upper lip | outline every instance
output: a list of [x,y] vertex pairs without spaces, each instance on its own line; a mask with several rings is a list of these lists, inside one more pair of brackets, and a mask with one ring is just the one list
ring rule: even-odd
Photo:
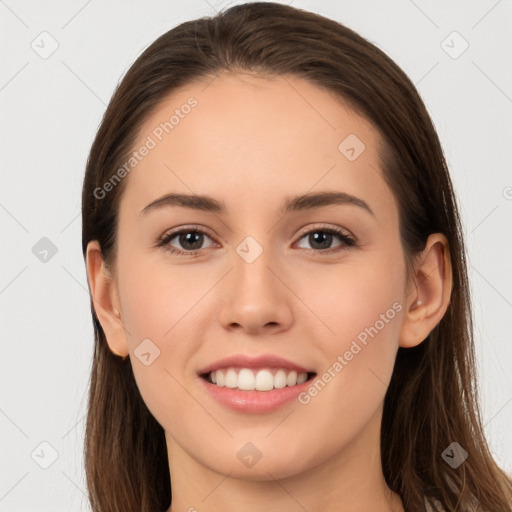
[[235,354],[224,358],[220,359],[210,364],[199,371],[200,375],[209,373],[219,369],[231,367],[254,368],[262,368],[275,367],[297,371],[299,373],[313,373],[313,372],[293,362],[273,354],[255,356],[251,356],[244,354]]

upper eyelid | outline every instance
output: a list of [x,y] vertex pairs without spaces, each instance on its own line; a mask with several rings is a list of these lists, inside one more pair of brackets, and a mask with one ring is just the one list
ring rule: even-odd
[[208,229],[202,226],[196,225],[192,225],[190,226],[185,226],[177,228],[173,230],[166,231],[159,239],[163,239],[167,238],[171,236],[173,237],[180,234],[184,232],[199,232],[205,234],[214,240],[216,239],[214,235],[212,235]]
[[315,230],[322,231],[322,230],[329,231],[341,231],[342,233],[341,234],[351,237],[353,237],[351,232],[345,228],[340,226],[335,226],[337,227],[331,226],[314,224],[313,226],[306,226],[302,229],[300,231],[298,236],[301,236]]

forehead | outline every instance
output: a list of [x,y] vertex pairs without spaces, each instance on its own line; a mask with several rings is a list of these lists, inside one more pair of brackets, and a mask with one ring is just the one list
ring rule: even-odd
[[[220,75],[206,78],[179,88],[162,101],[142,127],[139,140],[152,133],[158,142],[163,138],[181,143],[180,135],[185,135],[192,130],[203,131],[203,136],[210,140],[217,135],[218,140],[228,132],[231,136],[221,148],[226,151],[230,142],[243,136],[250,135],[245,141],[247,149],[252,143],[255,148],[260,141],[274,140],[277,132],[283,140],[291,139],[286,134],[302,139],[310,138],[311,142],[320,137],[327,143],[338,140],[346,130],[353,130],[372,145],[377,135],[372,125],[352,109],[348,103],[333,93],[302,78],[291,76],[265,76],[239,72],[225,72]],[[167,130],[161,125],[170,121],[172,127]],[[192,101],[195,105],[192,109],[188,106]],[[301,147],[296,147],[295,152],[301,151]]]
[[[189,193],[220,195],[224,202],[255,200],[269,200],[282,194],[305,193],[317,185],[324,189],[341,186],[349,193],[366,191],[366,196],[385,194],[386,186],[379,172],[378,133],[371,124],[352,110],[332,93],[300,78],[289,76],[268,77],[246,73],[223,73],[185,86],[175,91],[164,100],[144,123],[134,148],[151,147],[131,170],[125,195],[132,206],[143,206],[163,193],[177,190]],[[249,190],[254,194],[240,193]]]

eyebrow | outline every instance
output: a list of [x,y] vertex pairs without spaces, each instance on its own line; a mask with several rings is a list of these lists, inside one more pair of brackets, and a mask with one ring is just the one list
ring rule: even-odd
[[[354,205],[366,211],[375,217],[374,213],[368,204],[363,200],[357,197],[344,192],[317,192],[296,196],[287,197],[281,209],[282,215],[292,212],[306,210],[325,206],[340,205]],[[155,200],[146,206],[140,213],[140,217],[150,212],[166,207],[182,207],[209,212],[221,215],[227,213],[227,208],[224,202],[215,199],[206,195],[202,195],[175,193],[169,193]]]

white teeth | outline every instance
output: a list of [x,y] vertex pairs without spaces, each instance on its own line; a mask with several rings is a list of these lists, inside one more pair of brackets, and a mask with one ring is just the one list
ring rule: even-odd
[[225,378],[224,373],[220,371],[215,371],[217,372],[212,372],[216,374],[216,385],[221,387],[225,386]]
[[268,391],[274,389],[274,381],[272,373],[268,370],[263,369],[257,372],[256,376],[256,380],[255,389],[259,391]]
[[269,391],[273,389],[280,389],[289,386],[294,386],[304,383],[307,379],[307,372],[298,373],[284,369],[273,370],[268,368],[257,370],[246,368],[237,369],[231,367],[226,370],[218,370],[214,371],[209,374],[212,383],[220,387],[237,388],[241,390],[246,390]]
[[252,371],[248,369],[243,369],[239,371],[238,380],[238,388],[242,390],[255,390],[255,377]]
[[274,387],[278,389],[280,389],[286,387],[287,383],[287,379],[286,372],[283,370],[278,370],[274,376]]
[[307,374],[305,373],[299,373],[297,379],[297,384],[301,384],[305,382],[307,379]]
[[287,379],[287,384],[288,386],[292,386],[296,384],[297,382],[297,373],[296,371],[292,371],[288,374]]
[[225,377],[225,386],[229,388],[236,388],[238,385],[238,376],[234,369],[229,369],[226,374]]

